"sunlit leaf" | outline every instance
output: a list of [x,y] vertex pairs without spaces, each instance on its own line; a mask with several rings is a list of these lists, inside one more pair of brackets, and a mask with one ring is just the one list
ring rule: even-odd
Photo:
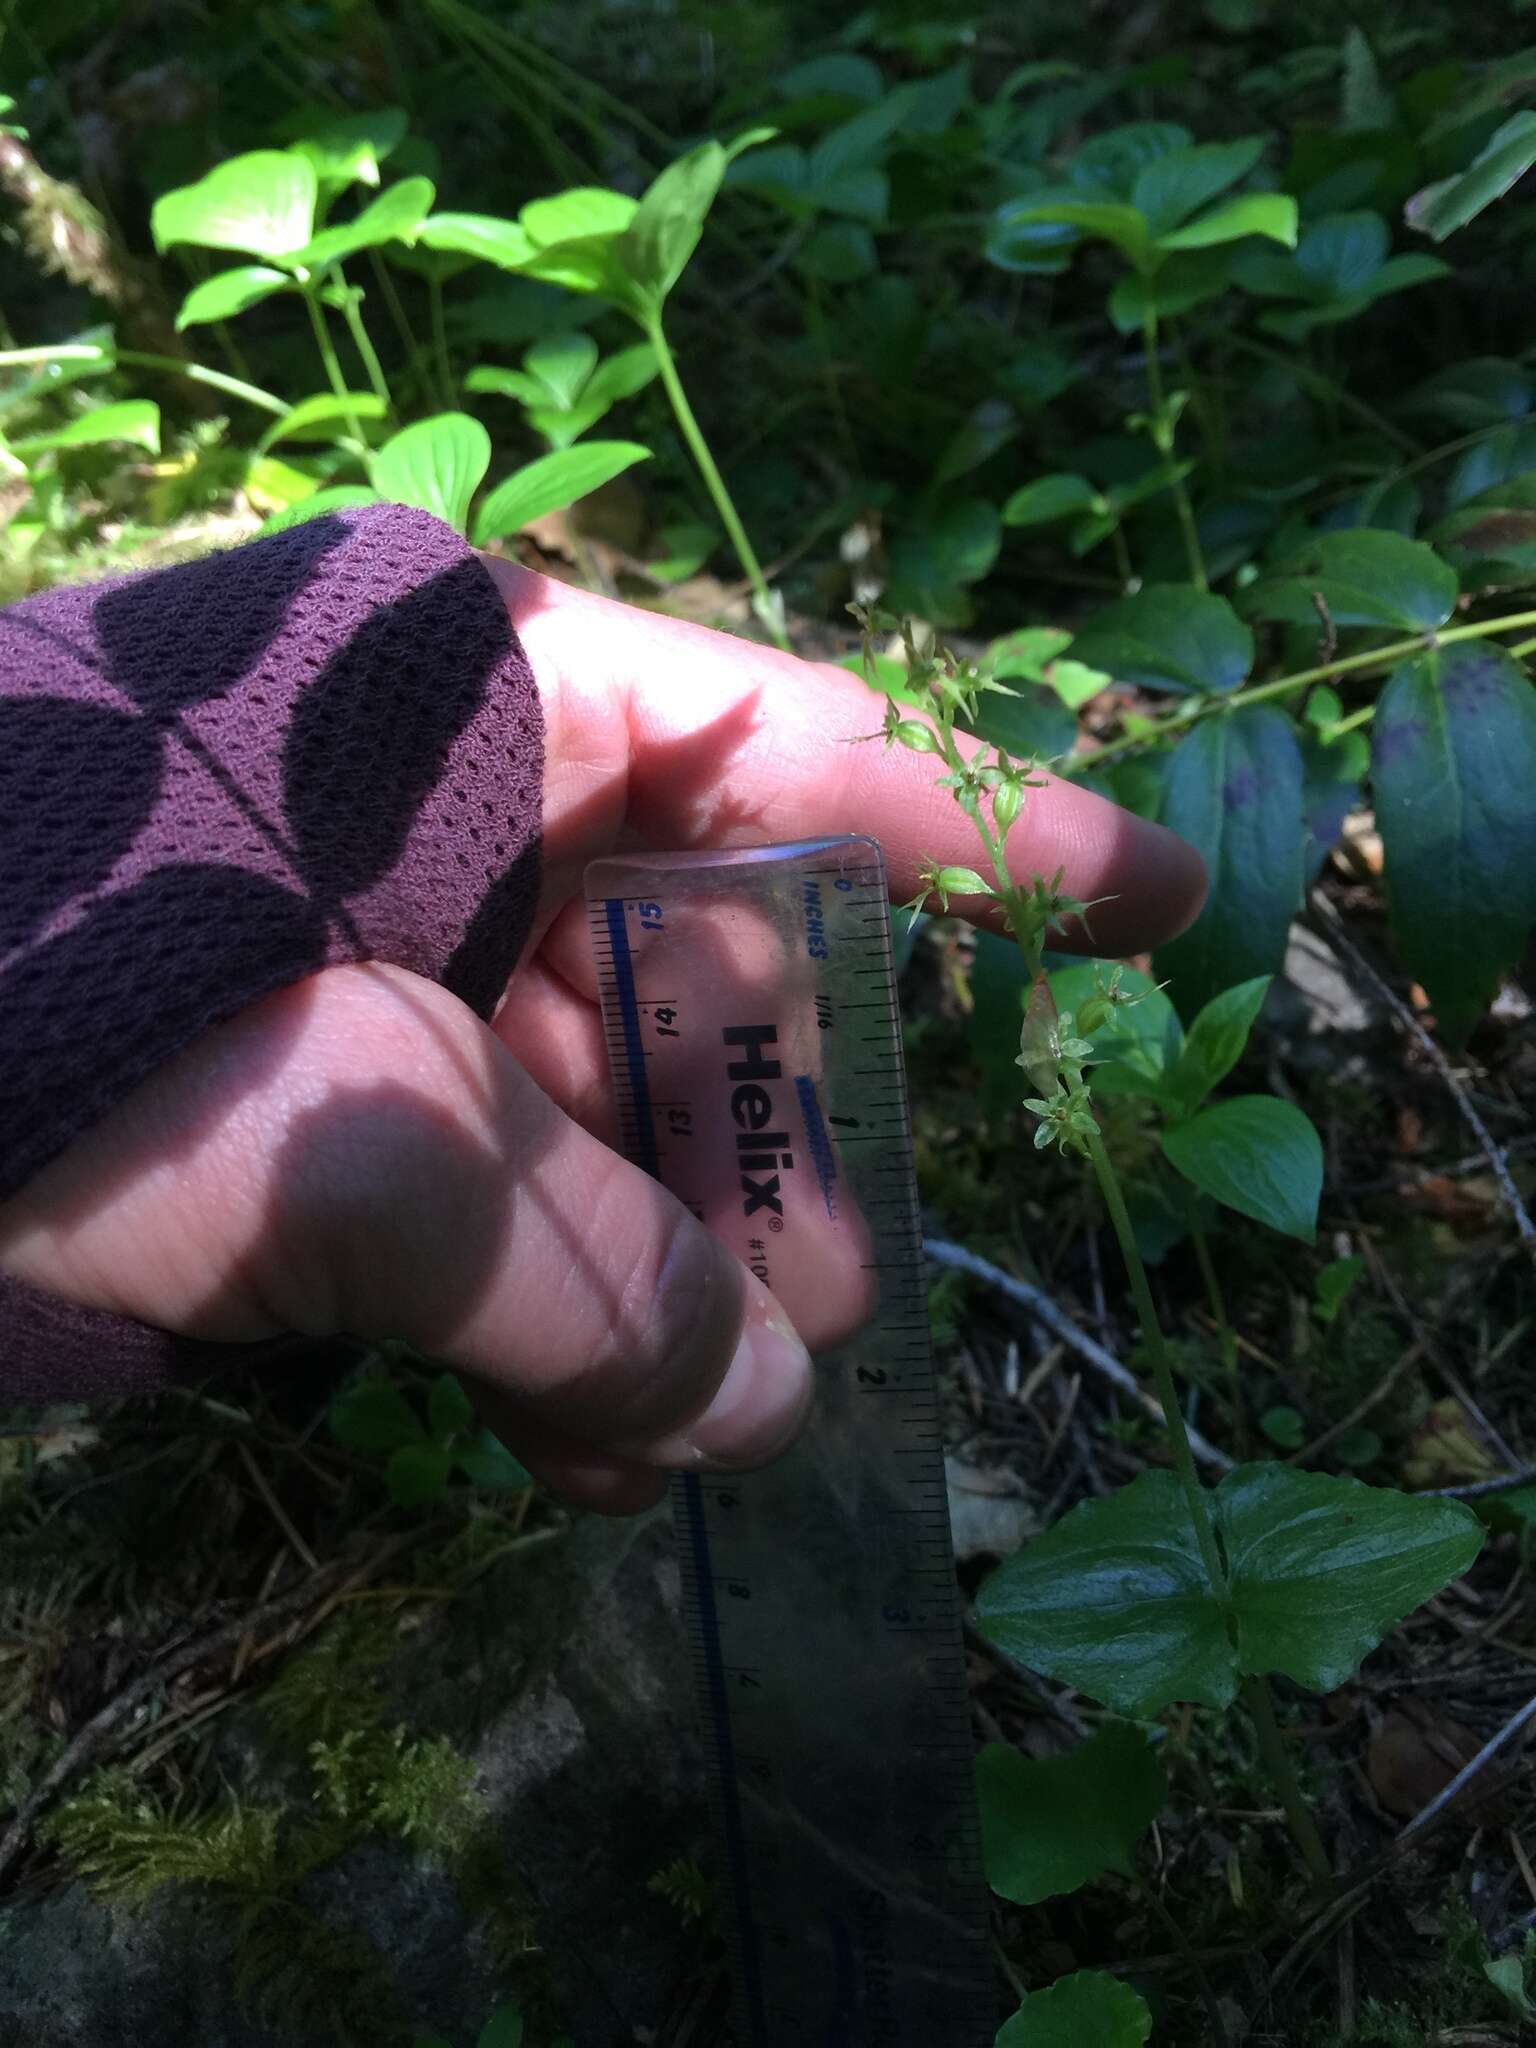
[[178,332],[193,325],[231,318],[278,292],[295,289],[294,281],[287,273],[264,266],[239,266],[219,273],[195,286],[188,292],[177,314],[176,325]]
[[470,502],[490,463],[491,441],[484,425],[464,413],[450,412],[431,417],[405,428],[386,442],[373,459],[373,480],[381,498],[427,510],[462,532],[465,528]]
[[535,460],[509,476],[489,493],[477,512],[474,535],[477,546],[518,531],[534,519],[569,506],[639,462],[650,458],[651,450],[632,441],[586,442]]
[[316,172],[308,158],[290,151],[261,150],[226,160],[198,181],[160,196],[151,210],[151,228],[157,250],[181,244],[227,249],[270,259],[289,257],[311,239],[317,192]]
[[40,434],[17,439],[13,445],[16,453],[26,458],[50,450],[65,450],[110,443],[137,445],[156,455],[160,447],[160,410],[158,404],[148,399],[128,399],[95,406],[60,427]]
[[376,247],[392,241],[410,239],[428,215],[435,195],[432,182],[424,177],[410,177],[390,186],[349,221],[325,228],[289,260],[307,270],[319,270],[370,247]]
[[1243,196],[1157,238],[1157,247],[1163,251],[1195,250],[1236,241],[1249,236],[1261,236],[1292,247],[1297,242],[1297,203],[1287,194],[1261,193]]
[[1536,162],[1536,112],[1525,110],[1516,114],[1497,130],[1465,171],[1421,189],[1404,206],[1406,223],[1440,242],[1509,191]]

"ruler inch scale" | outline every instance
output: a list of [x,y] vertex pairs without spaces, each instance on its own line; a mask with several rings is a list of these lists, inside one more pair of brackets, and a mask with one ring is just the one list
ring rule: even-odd
[[616,855],[588,867],[586,886],[605,1036],[625,1153],[717,1232],[789,1309],[816,1357],[817,1400],[801,1441],[761,1472],[702,1471],[678,1477],[672,1488],[683,1593],[729,1912],[738,2048],[991,2048],[998,2020],[981,1861],[959,1596],[954,1574],[883,858],[874,840],[853,836],[712,853]]

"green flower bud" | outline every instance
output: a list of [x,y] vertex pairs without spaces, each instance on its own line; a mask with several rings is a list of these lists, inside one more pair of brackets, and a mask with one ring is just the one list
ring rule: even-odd
[[1021,785],[1014,779],[1003,783],[996,789],[993,799],[993,809],[995,822],[1001,831],[1006,832],[1017,818],[1022,806],[1023,794]]
[[942,894],[994,894],[991,886],[974,870],[961,866],[948,866],[938,870],[933,878],[933,887]]
[[919,753],[937,753],[941,750],[938,738],[930,726],[918,719],[898,720],[892,730],[892,736],[907,749]]

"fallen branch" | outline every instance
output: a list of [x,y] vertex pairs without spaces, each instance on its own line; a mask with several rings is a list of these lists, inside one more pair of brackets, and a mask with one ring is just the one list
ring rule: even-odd
[[[922,1245],[927,1256],[940,1266],[962,1271],[992,1286],[1035,1317],[1064,1344],[1161,1423],[1162,1410],[1155,1396],[1112,1354],[1081,1330],[1043,1290],[1010,1274],[959,1244],[925,1237]],[[1192,1428],[1186,1429],[1194,1458],[1220,1472],[1231,1470],[1232,1460]]]

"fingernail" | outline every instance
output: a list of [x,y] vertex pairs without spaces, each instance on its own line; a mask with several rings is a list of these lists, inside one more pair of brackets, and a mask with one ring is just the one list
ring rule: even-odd
[[793,1442],[807,1415],[814,1391],[811,1359],[788,1317],[767,1292],[755,1288],[743,1332],[724,1379],[705,1413],[672,1443],[657,1447],[665,1463],[699,1463],[743,1469],[766,1463]]

